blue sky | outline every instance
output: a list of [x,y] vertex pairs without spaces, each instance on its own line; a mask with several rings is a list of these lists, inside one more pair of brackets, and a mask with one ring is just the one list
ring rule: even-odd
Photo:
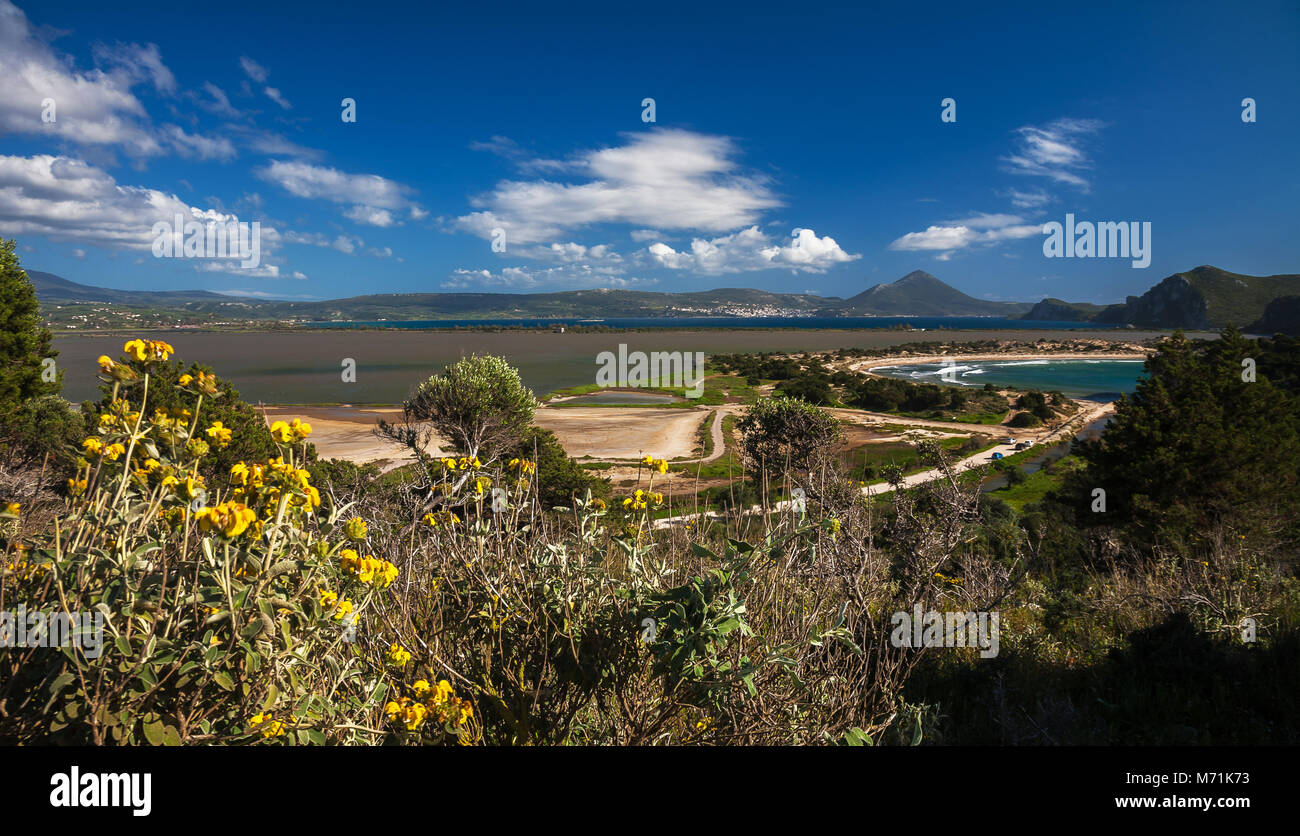
[[[920,268],[977,297],[1117,302],[1175,272],[1207,263],[1247,274],[1300,272],[1296,206],[1300,203],[1300,6],[1294,3],[863,4],[474,4],[472,9],[371,2],[366,15],[316,2],[206,4],[0,1],[0,235],[19,238],[24,265],[88,284],[136,289],[204,289],[281,298],[332,298],[370,292],[543,291],[596,287],[685,290],[740,286],[845,297]],[[178,211],[197,218],[261,223],[263,254],[253,269],[231,260],[153,257],[153,225]],[[1151,265],[1136,270],[1129,259],[1045,258],[1042,225],[1068,213],[1081,220],[1151,222]],[[1241,101],[1253,97],[1258,121],[1243,123]],[[345,96],[356,101],[356,122],[340,118]],[[956,100],[956,122],[940,120],[946,97]],[[644,98],[654,98],[656,122],[642,121]],[[505,252],[492,249],[493,229],[505,230]],[[46,98],[55,100],[55,122],[41,121]]]

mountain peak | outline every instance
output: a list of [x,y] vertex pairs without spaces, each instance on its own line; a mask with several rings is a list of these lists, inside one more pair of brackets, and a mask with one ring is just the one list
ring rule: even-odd
[[854,314],[884,315],[962,316],[969,315],[1017,316],[1032,307],[1024,303],[996,302],[974,298],[950,286],[940,279],[922,270],[915,270],[893,282],[878,284],[845,301],[845,307]]

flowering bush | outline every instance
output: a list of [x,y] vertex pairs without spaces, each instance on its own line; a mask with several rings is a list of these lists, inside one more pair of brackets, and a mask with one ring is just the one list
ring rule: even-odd
[[[205,400],[221,395],[215,376],[182,374],[174,384],[187,406],[155,407],[150,396],[153,369],[173,353],[164,341],[131,340],[121,361],[100,357],[100,370],[113,395],[93,434],[82,441],[77,471],[68,479],[69,502],[54,528],[8,545],[0,598],[36,610],[91,613],[103,616],[104,651],[16,649],[5,654],[6,739],[107,743],[375,742],[386,734],[370,722],[384,702],[388,686],[382,674],[363,665],[362,644],[349,642],[348,629],[396,579],[397,567],[345,547],[366,529],[361,520],[341,521],[342,507],[323,512],[321,496],[302,464],[309,425],[296,421],[273,425],[279,455],[257,462],[239,461],[228,470],[228,489],[211,489],[202,474],[206,459],[235,440],[222,421],[203,421]],[[140,401],[118,397],[125,385],[139,385]]]

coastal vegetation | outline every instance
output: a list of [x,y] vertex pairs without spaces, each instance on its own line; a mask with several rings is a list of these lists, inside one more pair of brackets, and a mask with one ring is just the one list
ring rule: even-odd
[[[1214,342],[1175,335],[1159,344],[1135,393],[1120,400],[1108,431],[1021,480],[1017,466],[1042,450],[1008,456],[1007,487],[983,493],[984,468],[958,473],[953,463],[990,443],[977,432],[904,444],[909,456],[854,464],[841,443],[847,427],[817,396],[823,383],[836,404],[862,391],[895,411],[929,411],[930,388],[898,380],[871,387],[827,355],[714,357],[715,369],[748,395],[718,416],[726,449],[710,465],[673,464],[652,452],[633,464],[633,484],[609,484],[568,457],[553,435],[535,426],[534,396],[503,358],[475,355],[415,378],[401,418],[381,431],[415,460],[390,472],[319,457],[304,419],[263,420],[221,376],[221,358],[179,358],[166,340],[134,337],[95,365],[104,396],[75,409],[50,437],[31,438],[9,428],[18,406],[62,401],[40,373],[52,352],[14,257],[0,275],[0,308],[17,336],[0,347],[0,362],[19,373],[0,422],[7,448],[0,466],[0,610],[97,613],[103,618],[103,648],[10,648],[0,655],[0,741],[15,743],[291,745],[1284,743],[1300,741],[1300,591],[1296,556],[1300,495],[1300,347],[1292,337],[1251,340],[1229,329]],[[891,641],[893,614],[922,611],[1001,613],[1000,653],[985,658],[978,648],[910,648]],[[676,470],[724,465],[745,478],[703,490],[737,513],[670,522],[698,505],[663,489]],[[995,393],[1007,412],[1059,422],[1070,402],[1046,392]],[[867,465],[893,491],[863,495]],[[938,476],[907,487],[904,470],[932,468]],[[442,456],[424,452],[432,435],[446,444]]]

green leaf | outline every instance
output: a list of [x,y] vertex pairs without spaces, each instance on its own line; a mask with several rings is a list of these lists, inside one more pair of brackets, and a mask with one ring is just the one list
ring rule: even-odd
[[150,745],[158,746],[163,744],[164,736],[164,724],[160,721],[156,721],[149,723],[145,723],[143,727],[144,734],[146,739]]
[[218,686],[227,691],[233,691],[235,687],[235,683],[229,674],[225,672],[218,672],[214,674],[213,679]]

